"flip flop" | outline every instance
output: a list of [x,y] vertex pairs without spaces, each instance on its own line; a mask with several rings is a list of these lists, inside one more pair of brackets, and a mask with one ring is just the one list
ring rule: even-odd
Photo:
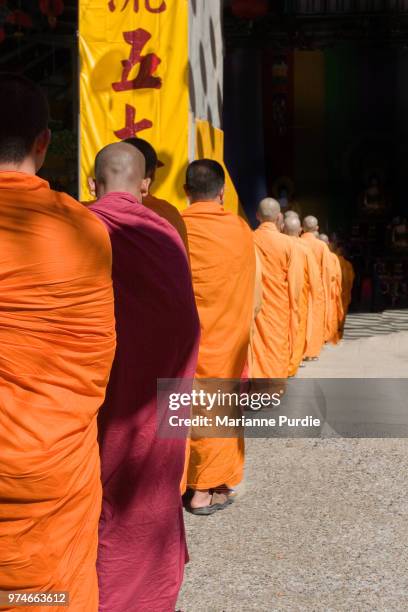
[[211,498],[211,504],[207,506],[198,508],[193,508],[190,506],[187,508],[190,513],[194,515],[201,516],[208,516],[213,514],[218,511],[226,508],[233,503],[233,499],[226,494],[214,491]]

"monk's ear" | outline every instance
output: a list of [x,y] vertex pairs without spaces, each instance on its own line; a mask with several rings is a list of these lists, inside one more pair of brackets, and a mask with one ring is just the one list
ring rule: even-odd
[[92,196],[92,197],[96,197],[96,182],[94,178],[92,177],[88,177],[87,182],[89,191]]
[[225,185],[220,192],[219,197],[222,204],[224,203],[225,197]]
[[147,196],[149,193],[149,189],[152,182],[151,178],[146,178],[142,181],[140,190],[141,192],[142,198]]
[[35,144],[36,149],[36,153],[40,155],[44,155],[46,152],[50,144],[51,140],[51,131],[47,128],[40,133],[37,138]]

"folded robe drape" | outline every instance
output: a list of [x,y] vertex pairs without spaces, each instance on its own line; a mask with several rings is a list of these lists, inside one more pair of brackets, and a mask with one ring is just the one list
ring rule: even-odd
[[304,354],[305,357],[312,358],[318,357],[324,343],[324,316],[325,302],[323,284],[319,267],[315,256],[307,241],[299,238],[298,243],[303,249],[306,256],[307,266],[307,276],[309,284],[309,294],[308,317],[306,340],[306,344]]
[[330,330],[328,334],[328,341],[334,344],[338,343],[340,339],[340,330],[342,322],[344,318],[344,312],[342,300],[342,274],[341,265],[338,257],[334,252],[330,252],[332,267],[331,301],[330,316]]
[[[252,233],[245,221],[233,213],[226,211],[217,202],[197,202],[182,212],[187,229],[194,291],[201,324],[201,341],[196,376],[200,378],[240,378],[245,366],[253,317],[255,277],[255,252]],[[193,489],[208,489],[225,484],[233,487],[242,480],[244,459],[244,443],[242,439],[192,439],[187,478],[187,486]]]
[[186,560],[186,546],[180,494],[180,486],[185,460],[185,440],[162,439],[157,436],[157,378],[193,378],[196,367],[199,337],[199,324],[186,251],[179,235],[171,225],[127,193],[110,193],[91,206],[92,211],[104,222],[110,234],[113,256],[113,278],[117,335],[117,348],[105,402],[99,418],[103,492],[103,504],[99,534],[98,571],[100,594],[100,612],[174,612]]
[[350,304],[352,296],[352,292],[355,276],[353,265],[342,255],[338,255],[339,260],[342,273],[342,293],[343,315],[343,323],[349,309]]
[[331,268],[332,270],[330,251],[328,246],[321,239],[316,238],[312,233],[308,232],[303,234],[301,238],[311,249],[315,257],[318,264],[323,288],[324,302],[324,306],[322,314],[322,322],[324,330],[324,340],[327,340],[330,333],[331,309]]
[[304,355],[307,341],[307,335],[309,319],[309,298],[311,292],[308,265],[307,256],[301,240],[297,237],[292,237],[295,247],[295,253],[296,257],[299,261],[298,268],[297,282],[300,283],[300,290],[297,291],[298,297],[298,307],[299,325],[296,333],[292,341],[292,347],[289,366],[289,376],[294,376],[297,372]]
[[167,220],[178,232],[185,246],[188,254],[189,250],[187,232],[182,216],[176,207],[167,201],[156,197],[149,193],[148,195],[143,198],[143,204],[161,217]]
[[[38,177],[17,173],[1,172],[0,180],[0,446],[0,590],[70,591],[70,609],[74,612],[96,612],[98,605],[96,568],[97,530],[101,504],[99,456],[97,441],[97,412],[103,401],[115,344],[111,271],[111,250],[107,233],[100,221],[82,205],[66,195],[51,191],[48,184]],[[49,607],[36,606],[36,610],[48,611]]]

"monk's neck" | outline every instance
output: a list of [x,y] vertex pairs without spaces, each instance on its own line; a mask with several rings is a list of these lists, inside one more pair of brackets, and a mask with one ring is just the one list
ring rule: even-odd
[[198,205],[201,206],[217,207],[219,210],[222,210],[223,204],[218,200],[196,200],[198,201],[190,202],[190,206],[193,207]]
[[275,222],[269,221],[264,221],[260,224],[263,226],[274,231],[280,231]]
[[142,202],[142,196],[140,190],[136,190],[131,187],[125,186],[119,186],[116,184],[107,184],[105,188],[104,192],[99,194],[99,198],[108,195],[112,195],[112,194],[120,196],[125,196],[129,195],[136,199],[138,202]]
[[36,173],[36,169],[35,164],[31,159],[27,159],[22,162],[17,164],[15,163],[0,163],[0,172],[16,172],[34,176]]

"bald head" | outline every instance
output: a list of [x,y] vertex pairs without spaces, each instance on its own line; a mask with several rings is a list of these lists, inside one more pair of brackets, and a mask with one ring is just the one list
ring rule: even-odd
[[290,216],[285,217],[283,227],[283,233],[289,236],[296,237],[300,236],[301,229],[301,225],[300,220],[297,216],[293,215],[288,215]]
[[272,198],[265,198],[260,202],[258,206],[257,217],[261,223],[265,222],[269,222],[276,223],[280,221],[281,215],[281,209],[280,205],[278,201]]
[[323,233],[319,235],[320,240],[324,242],[328,245],[329,245],[329,238],[325,233],[324,235]]
[[285,220],[288,216],[289,217],[293,216],[299,219],[299,217],[298,213],[292,210],[289,210],[284,213]]
[[302,226],[305,233],[313,233],[318,232],[319,227],[318,220],[316,217],[312,216],[308,216],[304,218]]
[[139,201],[146,192],[149,183],[149,179],[145,179],[145,157],[135,146],[121,142],[111,144],[103,148],[98,154],[95,161],[95,169],[96,191],[98,199],[109,192],[127,192],[133,194]]

